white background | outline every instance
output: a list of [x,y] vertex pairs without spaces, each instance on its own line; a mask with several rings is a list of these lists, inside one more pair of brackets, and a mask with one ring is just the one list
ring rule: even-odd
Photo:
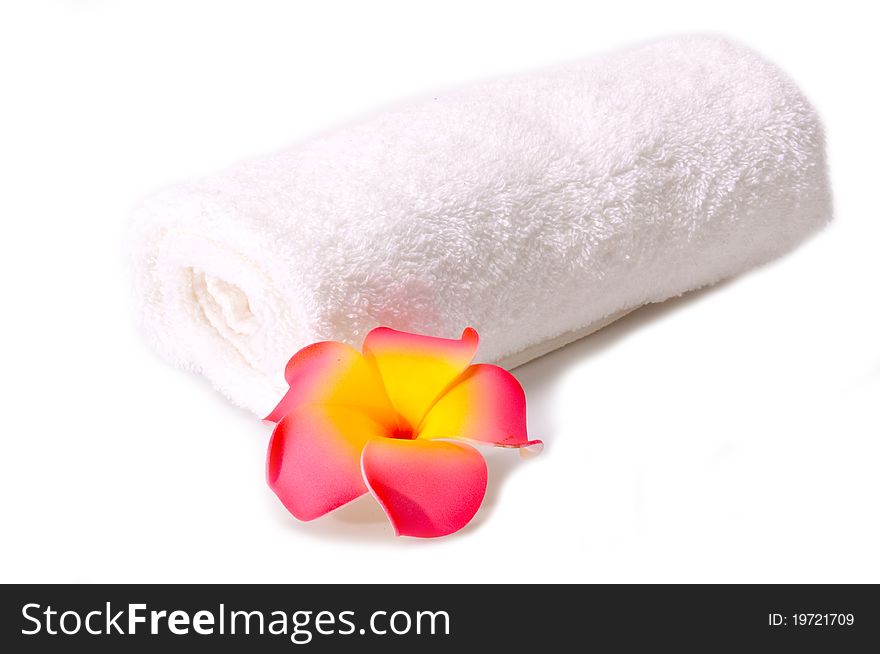
[[[878,217],[877,21],[858,3],[753,2],[467,3],[354,4],[269,2],[100,2],[6,2],[0,14],[0,169],[3,406],[0,422],[0,581],[476,581],[585,581],[880,582],[880,223]],[[145,347],[132,319],[123,242],[130,206],[153,188],[262,153],[410,95],[574,58],[652,36],[689,31],[719,31],[751,45],[788,70],[816,104],[828,127],[836,222],[789,257],[713,289],[640,310],[598,334],[517,370],[529,398],[531,433],[548,444],[541,457],[522,461],[511,451],[490,452],[490,494],[474,522],[460,534],[436,541],[397,539],[371,498],[311,524],[296,523],[263,482],[269,426],[225,402],[204,381],[171,368]]]

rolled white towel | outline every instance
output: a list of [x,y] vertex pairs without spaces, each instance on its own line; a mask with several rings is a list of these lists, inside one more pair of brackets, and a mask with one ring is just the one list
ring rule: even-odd
[[782,72],[751,51],[720,38],[695,36],[665,39],[606,56],[540,72],[477,85],[390,111],[277,154],[245,162],[221,174],[156,193],[137,209],[132,235],[135,282],[146,331],[160,353],[180,366],[202,373],[235,402],[264,415],[284,392],[283,365],[296,350],[315,340],[340,340],[357,346],[376,325],[454,338],[469,324],[482,334],[479,359],[515,365],[585,334],[630,309],[710,284],[782,254],[831,217],[821,124],[807,100]]

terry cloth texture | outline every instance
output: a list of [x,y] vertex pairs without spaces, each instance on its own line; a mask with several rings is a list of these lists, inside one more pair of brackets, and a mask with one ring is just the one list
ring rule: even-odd
[[158,192],[137,209],[131,237],[135,287],[146,333],[160,353],[175,364],[204,375],[234,402],[264,415],[284,392],[283,365],[296,350],[317,340],[339,340],[359,347],[365,334],[377,325],[454,338],[469,324],[481,333],[480,360],[518,363],[583,334],[630,309],[715,282],[783,254],[832,216],[821,125],[810,103],[780,70],[750,50],[718,37],[673,37],[549,70],[476,85],[392,110],[275,154],[242,163],[221,174]]

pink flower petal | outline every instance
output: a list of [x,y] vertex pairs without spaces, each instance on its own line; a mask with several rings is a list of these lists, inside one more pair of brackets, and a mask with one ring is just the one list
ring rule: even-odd
[[440,395],[469,365],[477,350],[479,339],[476,331],[471,328],[465,329],[460,339],[445,339],[407,333],[380,326],[368,334],[363,345],[364,355],[376,365],[391,402],[402,418],[408,423],[401,427],[411,430],[416,427]]
[[295,408],[309,404],[324,404],[361,407],[381,421],[397,422],[381,381],[373,366],[355,349],[345,344],[331,341],[313,343],[297,352],[290,360],[285,369],[285,376],[290,388],[278,405],[265,419],[276,423]]
[[363,451],[361,463],[364,478],[370,491],[384,509],[398,535],[425,537],[440,537],[454,532],[466,526],[480,506],[487,486],[487,468],[483,457],[472,447],[464,443],[424,440],[376,439],[367,443]]
[[519,383],[513,375],[498,366],[486,364],[477,364],[469,367],[453,386],[446,391],[428,413],[418,430],[419,438],[459,438],[508,447],[530,447],[534,449],[542,441],[529,441],[527,432],[525,395]]
[[383,437],[388,433],[387,427],[378,423],[365,414],[355,409],[322,405],[307,405],[287,414],[277,425],[270,440],[267,464],[267,482],[288,510],[300,520],[312,520],[366,493],[360,466],[361,453],[365,444],[372,438]]

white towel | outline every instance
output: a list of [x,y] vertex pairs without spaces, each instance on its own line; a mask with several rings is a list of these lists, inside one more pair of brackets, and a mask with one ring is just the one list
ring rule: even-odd
[[478,359],[515,365],[588,332],[628,310],[710,284],[782,254],[831,217],[821,124],[807,100],[782,72],[751,51],[720,38],[695,36],[666,39],[564,67],[476,85],[397,109],[276,154],[243,163],[219,175],[159,192],[137,209],[132,236],[135,283],[146,331],[158,351],[174,363],[205,375],[233,401],[264,415],[284,392],[283,365],[301,347],[318,340],[340,340],[359,347],[364,335],[377,325],[453,338],[469,325],[482,335]]

